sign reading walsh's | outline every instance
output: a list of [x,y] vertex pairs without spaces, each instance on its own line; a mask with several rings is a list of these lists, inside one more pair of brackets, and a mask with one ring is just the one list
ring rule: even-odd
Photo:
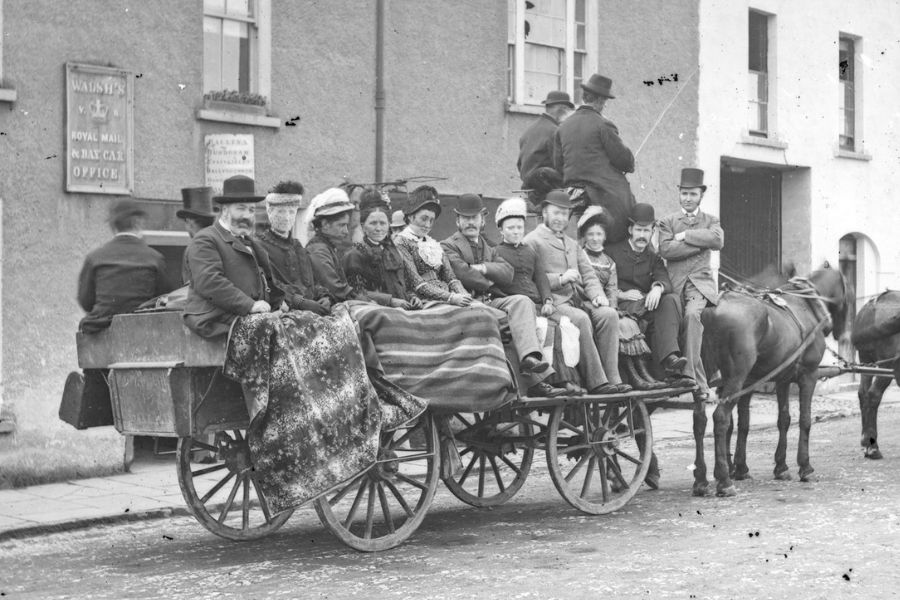
[[71,192],[129,195],[133,192],[133,73],[124,70],[98,66],[66,63],[66,191]]

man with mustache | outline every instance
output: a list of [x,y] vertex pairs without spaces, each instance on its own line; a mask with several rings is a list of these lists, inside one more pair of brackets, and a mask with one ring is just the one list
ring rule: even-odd
[[[528,381],[530,388],[551,374],[548,362],[544,360],[537,336],[535,304],[527,297],[519,294],[506,296],[494,287],[498,284],[503,285],[512,283],[514,272],[513,266],[497,255],[496,247],[488,244],[481,233],[484,226],[486,209],[481,196],[474,194],[464,194],[459,197],[459,204],[455,209],[458,232],[440,243],[456,276],[473,298],[506,314],[512,339],[519,355],[521,372],[527,374],[537,374],[538,381]],[[541,396],[562,393],[548,386],[543,386]],[[535,390],[528,395],[538,395]]]
[[675,295],[681,299],[684,309],[684,322],[683,345],[688,364],[686,372],[696,380],[698,388],[694,395],[695,400],[704,401],[710,396],[707,378],[701,359],[701,345],[703,336],[702,311],[708,305],[717,305],[718,290],[711,268],[711,252],[721,250],[724,244],[724,232],[717,217],[700,211],[699,206],[707,187],[703,182],[704,171],[694,168],[683,168],[681,174],[681,181],[678,186],[681,210],[660,220],[659,252],[666,260]]
[[222,195],[213,198],[221,207],[219,217],[213,225],[197,232],[187,249],[188,262],[192,278],[188,291],[188,297],[183,317],[186,325],[197,334],[208,338],[226,335],[233,321],[239,316],[281,310],[284,294],[274,281],[268,256],[264,248],[251,238],[255,223],[255,205],[263,198],[254,193],[254,180],[239,174],[224,181]]
[[631,210],[629,217],[628,239],[606,247],[606,254],[615,262],[618,279],[618,309],[632,316],[647,325],[646,334],[654,359],[665,371],[668,376],[680,378],[687,362],[680,352],[678,338],[681,325],[681,309],[677,297],[672,292],[672,285],[664,262],[650,243],[656,223],[654,207],[645,203],[637,203]]
[[293,230],[304,190],[302,184],[292,181],[284,181],[277,184],[265,198],[266,208],[269,225],[255,237],[268,253],[274,276],[279,286],[283,289],[288,307],[292,309],[308,310],[320,315],[329,315],[330,303],[327,289],[316,282],[310,256],[300,242],[293,237]]

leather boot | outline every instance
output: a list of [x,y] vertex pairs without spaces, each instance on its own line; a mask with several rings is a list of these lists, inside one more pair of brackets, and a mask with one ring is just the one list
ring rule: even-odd
[[620,354],[620,365],[624,367],[625,372],[633,388],[637,390],[645,390],[656,389],[652,384],[643,378],[637,369],[635,363],[637,358],[629,355]]
[[656,380],[649,371],[646,354],[641,356],[633,357],[632,359],[634,363],[635,369],[641,377],[653,387],[650,389],[661,389],[667,386],[665,382]]

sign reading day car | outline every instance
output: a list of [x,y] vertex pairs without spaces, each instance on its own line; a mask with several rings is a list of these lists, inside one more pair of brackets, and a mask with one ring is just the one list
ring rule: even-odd
[[127,195],[133,193],[133,73],[124,70],[97,66],[66,63],[66,191],[71,192]]

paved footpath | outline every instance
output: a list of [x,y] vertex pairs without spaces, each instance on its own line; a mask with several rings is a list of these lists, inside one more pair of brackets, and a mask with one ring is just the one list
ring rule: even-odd
[[[179,488],[174,458],[138,460],[129,473],[0,491],[0,541],[123,521],[170,517],[189,514]],[[657,410],[652,417],[655,445],[692,437],[692,420],[688,411],[672,409]],[[849,417],[858,420],[859,410],[855,389],[814,396],[813,405],[813,421]],[[776,427],[777,408],[774,396],[756,395],[752,401],[751,430]],[[900,389],[892,385],[885,394],[880,410],[896,409],[900,404]],[[792,401],[792,427],[797,424],[797,402]],[[706,436],[711,437],[711,414],[714,407],[709,404],[710,421]]]

